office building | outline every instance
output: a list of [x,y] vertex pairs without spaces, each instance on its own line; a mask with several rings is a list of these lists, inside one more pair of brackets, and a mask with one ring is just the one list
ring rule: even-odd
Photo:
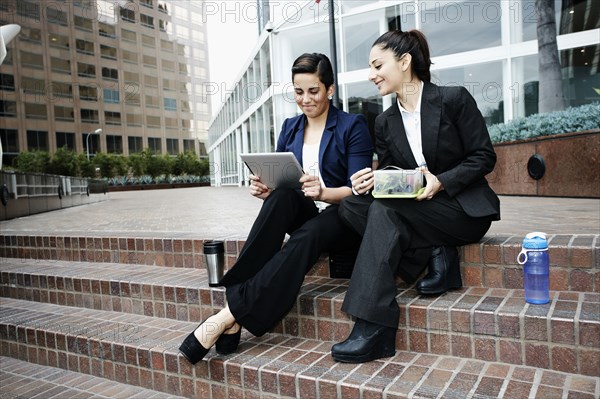
[[94,154],[100,152],[129,155],[147,148],[158,153],[175,155],[187,151],[193,151],[200,156],[206,155],[207,124],[211,114],[209,102],[204,93],[205,82],[209,80],[207,54],[206,30],[201,1],[134,0],[55,0],[51,1],[29,0],[1,0],[0,5],[0,25],[19,24],[23,30],[9,45],[7,57],[0,68],[0,137],[4,151],[3,165],[9,165],[19,152],[27,150],[42,150],[51,153],[64,146],[77,152]]
[[[489,126],[538,112],[538,67],[537,18],[534,0],[438,1],[414,0],[358,1],[360,0],[334,1],[334,17],[337,42],[338,87],[341,106],[348,112],[365,114],[372,128],[375,116],[392,104],[393,96],[380,97],[373,83],[368,81],[368,54],[375,39],[390,29],[410,30],[414,28],[422,30],[428,38],[432,54],[432,81],[444,85],[464,85],[472,93]],[[213,185],[242,185],[247,177],[247,171],[239,159],[239,153],[273,151],[283,120],[300,112],[295,103],[290,70],[293,60],[303,52],[321,52],[331,57],[329,33],[329,0],[296,2],[268,2],[272,28],[263,32],[253,54],[242,67],[238,78],[210,123],[208,152],[213,170],[211,177]],[[599,101],[600,75],[600,9],[594,0],[555,0],[558,45],[567,107]]]

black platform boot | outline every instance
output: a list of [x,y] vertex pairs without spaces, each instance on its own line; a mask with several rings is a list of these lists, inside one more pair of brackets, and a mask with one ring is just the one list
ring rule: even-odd
[[354,363],[361,363],[392,356],[395,354],[395,339],[397,329],[372,323],[361,319],[356,319],[354,327],[350,335],[345,341],[333,345],[332,350],[332,356],[337,362]]
[[428,263],[428,274],[416,284],[416,289],[419,294],[426,295],[437,295],[442,294],[451,289],[457,289],[462,287],[462,281],[460,271],[459,253],[456,247],[448,246],[440,246],[433,249],[431,258]]

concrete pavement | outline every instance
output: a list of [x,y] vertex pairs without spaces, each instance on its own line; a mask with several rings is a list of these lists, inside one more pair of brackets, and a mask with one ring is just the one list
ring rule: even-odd
[[[261,201],[249,195],[247,187],[199,187],[190,188],[107,193],[109,200],[0,222],[2,234],[25,235],[106,236],[194,238],[201,239],[245,239],[261,206]],[[493,223],[488,235],[510,235],[521,236],[532,231],[541,231],[552,234],[600,235],[600,199],[591,199],[501,196],[501,206],[502,220]]]

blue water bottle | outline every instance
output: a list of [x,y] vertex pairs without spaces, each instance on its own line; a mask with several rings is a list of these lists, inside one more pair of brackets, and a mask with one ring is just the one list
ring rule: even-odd
[[534,304],[544,304],[549,302],[549,268],[548,245],[546,238],[546,234],[541,232],[533,232],[526,235],[523,241],[522,249],[518,256],[517,260],[519,264],[524,265],[524,280],[525,298],[526,302]]

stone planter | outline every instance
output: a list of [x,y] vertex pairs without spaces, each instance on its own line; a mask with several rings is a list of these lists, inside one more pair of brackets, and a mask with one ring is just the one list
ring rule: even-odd
[[[497,194],[510,195],[565,197],[600,198],[600,129],[590,131],[539,137],[531,139],[494,144],[497,160],[495,170],[487,176],[488,181]],[[537,180],[531,177],[528,171],[528,162],[534,154],[540,155],[545,170],[542,177]]]

